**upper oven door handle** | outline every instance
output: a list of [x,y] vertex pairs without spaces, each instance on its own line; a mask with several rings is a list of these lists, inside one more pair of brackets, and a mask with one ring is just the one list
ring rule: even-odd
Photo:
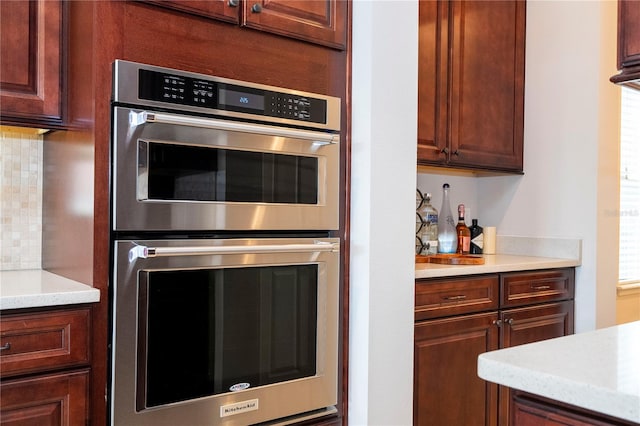
[[134,127],[146,123],[156,123],[196,127],[228,131],[233,131],[299,139],[308,140],[315,142],[327,144],[332,143],[337,143],[340,135],[336,134],[265,125],[210,118],[204,118],[172,114],[143,111],[139,112],[131,111],[129,119],[130,126]]
[[280,244],[256,245],[205,246],[160,247],[149,247],[142,245],[136,245],[130,249],[128,254],[129,262],[132,262],[139,258],[143,259],[164,256],[212,255],[240,254],[251,253],[313,252],[339,252],[339,244],[335,243],[321,241],[317,241],[313,243],[303,244]]

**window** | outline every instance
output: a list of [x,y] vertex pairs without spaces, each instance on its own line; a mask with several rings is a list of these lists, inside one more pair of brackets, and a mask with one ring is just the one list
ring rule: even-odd
[[621,134],[620,167],[621,176],[620,189],[620,231],[619,280],[620,284],[640,283],[640,90],[623,87],[622,92],[621,119]]

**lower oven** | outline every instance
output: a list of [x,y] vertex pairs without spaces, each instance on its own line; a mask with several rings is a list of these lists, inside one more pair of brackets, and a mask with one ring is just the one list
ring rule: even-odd
[[249,425],[279,419],[276,424],[286,424],[336,412],[338,382],[339,238],[231,238],[227,239],[149,240],[125,239],[114,242],[113,334],[111,423],[115,425]]

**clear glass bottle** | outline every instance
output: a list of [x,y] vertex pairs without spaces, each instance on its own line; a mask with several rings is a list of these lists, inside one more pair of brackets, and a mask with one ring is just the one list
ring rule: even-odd
[[423,221],[423,225],[421,231],[421,239],[423,243],[423,250],[421,254],[426,255],[436,254],[438,245],[438,211],[430,204],[431,197],[431,193],[427,193],[424,197],[424,201],[420,213]]
[[483,254],[483,228],[478,225],[478,219],[472,219],[472,225],[473,226],[469,227],[471,234],[470,254]]
[[470,248],[471,233],[465,222],[465,208],[464,204],[458,204],[458,222],[456,226],[457,242],[457,246],[456,253],[461,254],[469,254]]
[[445,183],[443,186],[443,193],[442,206],[440,211],[438,229],[438,253],[455,253],[457,246],[457,237],[455,223],[451,211],[449,197],[449,184]]

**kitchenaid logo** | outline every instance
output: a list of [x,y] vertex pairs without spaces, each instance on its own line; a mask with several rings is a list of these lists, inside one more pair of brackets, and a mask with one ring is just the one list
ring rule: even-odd
[[225,405],[220,407],[220,417],[225,417],[243,413],[251,411],[258,410],[258,399],[253,399],[232,404]]

